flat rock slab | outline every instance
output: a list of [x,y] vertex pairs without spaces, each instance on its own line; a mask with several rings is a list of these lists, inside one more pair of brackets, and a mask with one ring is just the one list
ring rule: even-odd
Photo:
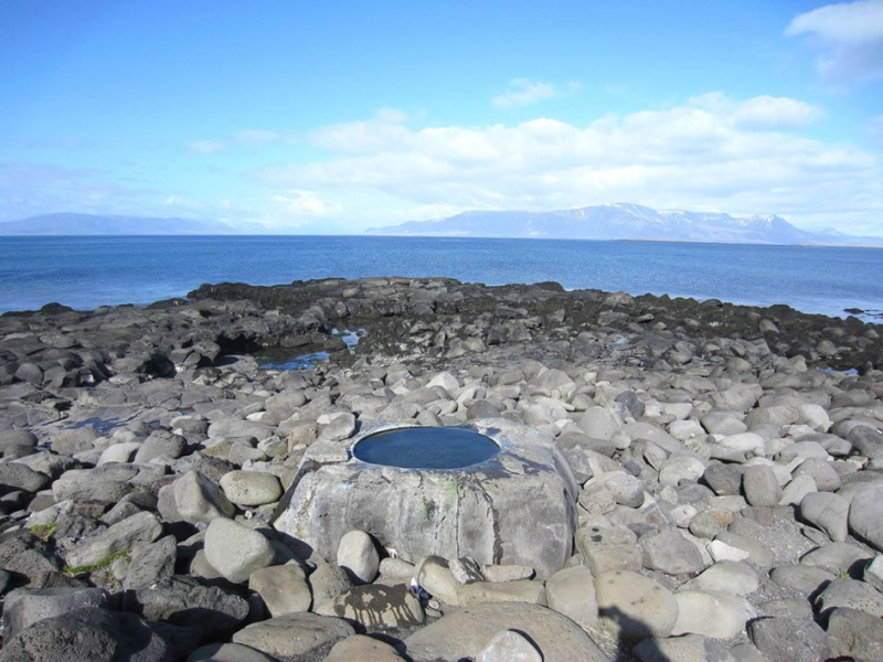
[[[303,466],[309,470],[291,488],[282,502],[287,504],[274,521],[275,528],[309,544],[326,558],[335,558],[341,538],[352,529],[366,531],[386,547],[395,549],[399,558],[412,562],[433,554],[450,559],[469,555],[481,564],[517,564],[535,568],[538,577],[546,578],[562,567],[572,552],[577,487],[567,462],[550,437],[531,428],[502,419],[486,419],[470,422],[470,427],[500,443],[501,452],[489,460],[462,469],[444,470],[405,469],[366,463],[355,459],[310,464],[311,445]],[[352,444],[372,433],[401,426],[381,423],[365,427]]]
[[305,654],[326,644],[354,635],[355,631],[347,622],[341,619],[306,612],[287,614],[247,626],[233,635],[233,642],[245,645],[260,651],[274,658],[283,659]]
[[478,604],[462,608],[438,620],[412,635],[405,640],[407,655],[416,662],[458,662],[465,658],[476,659],[500,631],[515,630],[528,636],[541,652],[544,662],[607,662],[607,656],[581,628],[565,617],[547,608],[529,604],[501,603],[497,604]]

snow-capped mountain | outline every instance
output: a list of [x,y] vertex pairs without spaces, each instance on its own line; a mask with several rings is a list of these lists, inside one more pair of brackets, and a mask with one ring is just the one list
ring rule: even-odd
[[556,238],[609,240],[613,239],[776,244],[870,244],[883,246],[883,237],[853,237],[840,233],[815,233],[799,229],[780,217],[773,215],[757,215],[749,217],[735,217],[725,213],[661,210],[630,203],[617,203],[550,212],[501,211],[475,211],[427,221],[411,221],[399,225],[367,229],[368,234],[443,236]]

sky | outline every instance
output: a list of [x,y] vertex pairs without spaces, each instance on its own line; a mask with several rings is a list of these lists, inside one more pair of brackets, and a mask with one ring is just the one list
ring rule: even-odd
[[0,222],[56,211],[220,220],[240,227],[315,234],[356,233],[368,227],[442,217],[472,209],[552,210],[619,202],[739,215],[778,214],[800,227],[883,236],[883,0],[838,3],[757,0],[590,2],[334,2],[110,0],[3,0],[0,4]]

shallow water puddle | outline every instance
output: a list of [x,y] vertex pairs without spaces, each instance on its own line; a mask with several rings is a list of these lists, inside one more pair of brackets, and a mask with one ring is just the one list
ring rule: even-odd
[[[289,348],[267,348],[258,354],[257,358],[261,367],[268,370],[291,371],[302,369],[311,370],[315,369],[316,364],[327,362],[332,354],[326,351],[321,351],[292,355]],[[331,332],[332,336],[341,338],[349,352],[353,353],[361,338],[367,336],[367,330],[363,328],[353,330],[349,329],[340,330],[334,327]]]

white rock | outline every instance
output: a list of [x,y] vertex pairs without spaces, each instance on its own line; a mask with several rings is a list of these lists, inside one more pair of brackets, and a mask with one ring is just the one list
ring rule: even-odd
[[675,636],[683,634],[697,634],[720,639],[728,639],[736,636],[745,631],[746,622],[757,615],[748,600],[724,593],[702,591],[682,590],[675,594],[678,606],[678,618],[672,632]]
[[710,543],[706,548],[711,556],[716,562],[727,561],[733,561],[737,562],[747,560],[750,556],[750,552],[727,544],[721,541],[715,540]]
[[543,662],[543,658],[531,642],[516,631],[506,630],[496,634],[478,656],[475,662]]

